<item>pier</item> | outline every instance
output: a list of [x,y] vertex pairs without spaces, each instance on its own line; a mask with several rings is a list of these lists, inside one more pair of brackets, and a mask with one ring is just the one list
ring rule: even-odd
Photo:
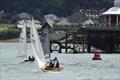
[[[65,53],[89,53],[93,52],[98,49],[99,50],[104,53],[104,52],[107,53],[119,53],[120,51],[120,28],[118,27],[94,27],[90,26],[92,27],[86,27],[84,28],[82,27],[78,29],[80,30],[76,31],[71,31],[73,32],[67,31],[65,32],[65,36],[58,40],[54,40],[50,41],[51,43],[51,48],[50,46],[51,52],[54,51],[59,51],[57,52],[62,53],[63,49]],[[92,50],[92,47],[96,48],[94,49],[96,50]]]

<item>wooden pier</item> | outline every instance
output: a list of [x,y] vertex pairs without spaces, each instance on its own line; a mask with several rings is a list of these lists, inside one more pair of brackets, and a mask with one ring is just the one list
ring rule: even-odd
[[[88,27],[84,28],[81,28],[77,31],[71,31],[73,32],[67,31],[66,32],[65,37],[62,38],[58,40],[55,40],[51,41],[51,48],[50,46],[51,51],[59,51],[57,52],[62,53],[64,51],[66,53],[90,53],[95,51],[96,50],[101,50],[101,52],[114,53],[119,53],[120,51],[120,28],[118,27]],[[96,48],[93,51],[92,47]]]

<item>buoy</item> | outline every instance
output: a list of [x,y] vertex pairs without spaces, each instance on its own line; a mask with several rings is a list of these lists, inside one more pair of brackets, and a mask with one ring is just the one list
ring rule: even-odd
[[96,60],[101,60],[100,53],[101,52],[95,51],[94,53],[94,57],[91,59]]

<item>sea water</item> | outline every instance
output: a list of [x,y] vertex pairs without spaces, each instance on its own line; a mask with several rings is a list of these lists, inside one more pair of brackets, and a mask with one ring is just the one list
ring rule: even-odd
[[[17,57],[19,49],[19,44],[15,43],[0,43],[0,80],[120,80],[120,54],[101,54],[101,56],[102,60],[98,61],[94,61],[92,60],[93,54],[87,54],[83,53],[79,54],[67,54],[63,53],[59,54],[60,53],[54,52],[52,54],[52,58],[57,57],[60,63],[60,64],[63,68],[63,70],[59,72],[43,72],[38,70],[38,66],[36,61],[32,63],[19,63],[20,61],[19,57]],[[33,51],[30,44],[27,44],[27,54],[30,55],[34,55]]]

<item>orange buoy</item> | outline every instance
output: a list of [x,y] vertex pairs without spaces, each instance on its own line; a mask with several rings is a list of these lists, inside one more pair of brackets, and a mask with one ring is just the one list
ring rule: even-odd
[[95,52],[94,53],[94,57],[91,59],[96,60],[101,60],[100,54],[101,53],[97,51]]

